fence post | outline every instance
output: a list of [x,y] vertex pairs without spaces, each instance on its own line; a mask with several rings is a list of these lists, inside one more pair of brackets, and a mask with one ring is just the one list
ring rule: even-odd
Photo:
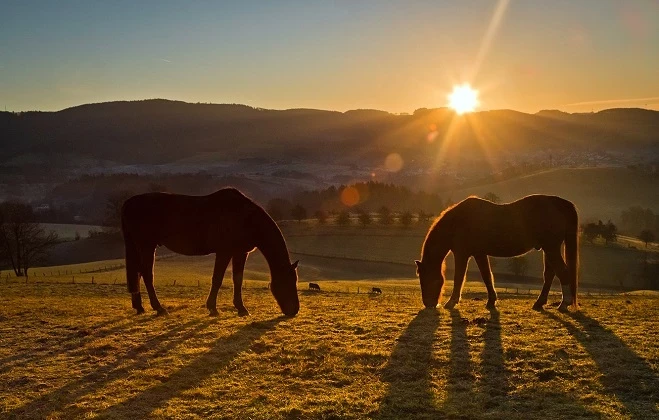
[[75,276],[72,276],[72,283],[75,284]]

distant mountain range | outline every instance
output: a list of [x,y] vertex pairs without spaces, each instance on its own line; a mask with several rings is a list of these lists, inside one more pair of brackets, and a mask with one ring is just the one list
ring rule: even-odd
[[[536,114],[527,114],[510,110],[485,111],[459,116],[447,108],[420,109],[409,115],[397,115],[375,110],[357,110],[341,112],[306,109],[270,110],[230,104],[197,104],[157,99],[131,102],[114,102],[84,105],[53,112],[0,112],[0,165],[19,166],[36,156],[69,155],[74,159],[92,159],[124,164],[162,164],[191,160],[201,156],[222,161],[259,158],[275,159],[300,159],[308,162],[371,165],[381,164],[388,153],[398,153],[407,161],[421,166],[433,164],[439,154],[449,160],[486,157],[491,160],[504,159],[521,154],[545,153],[600,152],[659,157],[659,112],[642,109],[611,109],[595,113],[570,114],[558,111],[542,111]],[[61,164],[37,159],[40,165]]]

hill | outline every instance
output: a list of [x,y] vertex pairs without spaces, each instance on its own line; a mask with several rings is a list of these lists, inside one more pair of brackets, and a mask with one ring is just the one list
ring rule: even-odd
[[659,146],[659,112],[640,109],[613,109],[591,114],[569,114],[550,112],[527,114],[509,110],[486,111],[460,116],[445,108],[416,110],[413,115],[396,115],[374,110],[352,110],[344,113],[309,109],[270,110],[240,105],[218,104],[195,104],[165,100],[147,100],[82,105],[56,112],[0,112],[0,162],[14,162],[22,156],[51,156],[59,154],[73,154],[80,158],[127,164],[163,164],[204,154],[221,154],[225,160],[259,156],[274,159],[302,158],[309,161],[367,163],[380,163],[391,151],[401,154],[407,162],[430,165],[439,152],[458,161],[486,157],[491,160],[504,160],[519,153],[597,151],[647,154],[649,149],[656,153]]
[[490,191],[499,196],[502,202],[509,202],[530,194],[551,194],[561,196],[574,202],[579,210],[582,220],[609,220],[618,221],[622,212],[632,206],[638,205],[644,208],[659,209],[659,179],[628,168],[620,167],[610,168],[567,168],[553,169],[504,181],[467,188],[447,191],[453,201],[457,202],[471,195],[482,196]]

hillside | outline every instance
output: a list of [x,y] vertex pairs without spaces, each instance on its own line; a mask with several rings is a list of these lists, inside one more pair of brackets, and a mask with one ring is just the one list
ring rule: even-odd
[[499,196],[502,202],[508,202],[530,194],[551,194],[561,196],[574,202],[579,210],[582,220],[619,220],[622,211],[636,205],[652,209],[659,209],[659,178],[651,177],[627,168],[616,167],[612,168],[565,168],[548,170],[543,172],[495,183],[470,188],[453,190],[449,192],[451,199],[457,202],[471,195],[482,196],[490,191]]
[[[343,113],[308,109],[269,110],[239,105],[215,104],[195,104],[164,100],[146,100],[83,105],[56,112],[0,112],[0,162],[14,162],[22,156],[46,156],[56,154],[73,154],[79,159],[97,159],[105,162],[162,164],[205,154],[219,154],[226,160],[258,156],[274,159],[302,158],[309,161],[367,163],[380,162],[388,153],[397,152],[407,161],[430,166],[439,152],[458,161],[487,157],[496,160],[520,153],[598,151],[644,154],[659,147],[659,112],[639,109],[613,109],[591,114],[571,114],[544,112],[532,115],[509,110],[477,112],[460,117],[447,109],[419,109],[412,115],[396,115],[374,110],[354,110]],[[62,162],[41,162],[42,165],[56,165]]]

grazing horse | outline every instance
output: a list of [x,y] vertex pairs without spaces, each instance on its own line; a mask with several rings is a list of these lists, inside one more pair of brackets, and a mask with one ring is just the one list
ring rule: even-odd
[[168,313],[158,300],[153,283],[154,277],[153,272],[156,247],[163,245],[175,252],[185,255],[207,255],[215,252],[215,263],[210,292],[206,301],[206,307],[212,316],[217,316],[216,299],[228,264],[232,260],[233,274],[233,303],[240,316],[249,314],[242,301],[242,287],[244,267],[249,253],[258,247],[267,261],[271,274],[270,289],[283,313],[288,316],[295,316],[299,310],[299,301],[297,291],[297,261],[291,264],[287,247],[283,236],[277,225],[265,210],[234,188],[226,188],[205,196],[192,196],[164,193],[149,193],[133,196],[124,202],[121,212],[122,230],[125,242],[126,266],[128,290],[132,295],[132,306],[138,314],[144,312],[141,299],[139,278],[143,278],[152,308],[160,314]]
[[374,294],[382,294],[382,290],[380,288],[376,287],[372,287],[371,293]]
[[315,283],[309,283],[309,290],[321,291],[321,289],[319,285]]
[[[469,258],[474,257],[488,292],[487,308],[494,308],[497,298],[488,257],[512,257],[521,255],[533,249],[544,251],[544,286],[533,308],[539,310],[546,304],[552,281],[555,275],[560,279],[563,297],[559,310],[565,310],[572,304],[577,308],[578,234],[578,217],[576,208],[572,202],[556,196],[540,195],[531,195],[513,202],[499,205],[476,197],[470,197],[444,211],[430,227],[422,247],[421,260],[415,260],[420,281],[423,302],[426,307],[436,307],[442,294],[445,278],[445,258],[449,251],[453,252],[455,260],[454,287],[450,298],[443,307],[451,309],[459,303]],[[562,259],[561,248],[564,241],[566,262]]]

